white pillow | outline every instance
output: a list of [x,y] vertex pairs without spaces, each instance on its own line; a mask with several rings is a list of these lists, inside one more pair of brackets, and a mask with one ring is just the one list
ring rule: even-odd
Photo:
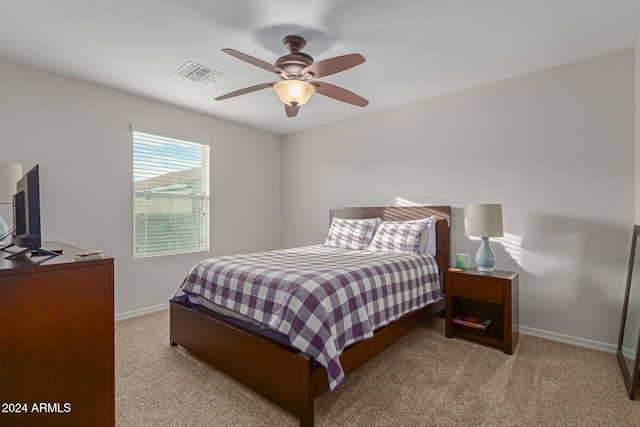
[[424,248],[423,252],[436,257],[436,227],[437,219],[434,215],[426,219],[428,228],[427,238],[425,245],[422,247]]

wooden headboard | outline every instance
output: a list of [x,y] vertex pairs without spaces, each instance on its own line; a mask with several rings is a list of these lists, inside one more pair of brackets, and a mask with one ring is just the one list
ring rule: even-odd
[[436,259],[438,264],[441,269],[446,269],[450,267],[450,232],[451,210],[451,206],[410,206],[406,207],[398,206],[393,206],[389,207],[362,207],[338,208],[330,210],[330,221],[335,217],[352,219],[381,218],[382,220],[395,221],[415,220],[429,217],[435,215],[437,220],[436,223]]

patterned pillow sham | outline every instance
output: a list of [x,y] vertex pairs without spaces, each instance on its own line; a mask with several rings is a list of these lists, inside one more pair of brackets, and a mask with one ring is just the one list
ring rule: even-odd
[[360,250],[364,249],[369,245],[380,222],[380,218],[364,219],[355,219],[333,218],[330,229],[325,242],[325,246],[336,247],[348,249]]
[[424,253],[425,243],[423,239],[423,234],[428,233],[428,222],[426,219],[419,221],[383,221],[379,226],[371,242],[367,248],[368,251],[383,252],[410,253]]

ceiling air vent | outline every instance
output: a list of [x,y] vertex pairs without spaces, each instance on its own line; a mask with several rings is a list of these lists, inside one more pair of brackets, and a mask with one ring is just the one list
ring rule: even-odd
[[204,84],[215,83],[219,77],[225,76],[225,74],[219,72],[196,63],[191,61],[190,61],[172,73],[186,78],[190,80]]

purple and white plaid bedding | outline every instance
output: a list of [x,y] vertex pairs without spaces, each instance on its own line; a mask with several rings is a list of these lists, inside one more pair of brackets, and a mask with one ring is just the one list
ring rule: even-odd
[[263,325],[288,336],[291,346],[311,356],[328,371],[329,389],[333,390],[346,378],[338,358],[347,346],[372,336],[375,330],[396,320],[405,314],[441,300],[438,267],[434,258],[426,254],[406,254],[360,251],[318,245],[277,251],[216,257],[202,261],[195,265],[180,287],[183,292],[201,296],[215,304],[238,312]]

